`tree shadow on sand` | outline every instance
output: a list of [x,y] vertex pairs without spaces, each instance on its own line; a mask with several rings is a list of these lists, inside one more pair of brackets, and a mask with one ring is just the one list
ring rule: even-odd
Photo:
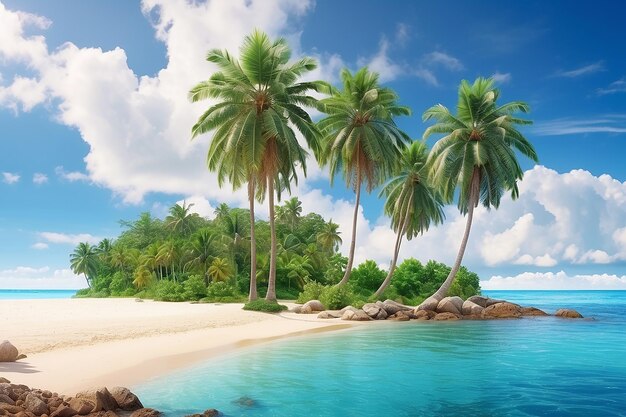
[[0,362],[0,374],[5,373],[15,373],[30,374],[37,373],[41,372],[27,362]]

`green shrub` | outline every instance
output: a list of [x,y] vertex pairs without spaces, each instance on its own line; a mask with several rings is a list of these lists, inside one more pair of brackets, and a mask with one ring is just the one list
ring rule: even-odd
[[136,289],[131,287],[129,287],[121,293],[121,296],[124,297],[135,297],[136,295]]
[[391,287],[395,288],[398,294],[399,295],[405,297],[413,297],[416,295],[420,294],[422,285],[419,278],[424,274],[424,268],[420,262],[414,258],[410,258],[405,260],[398,266],[394,272],[392,280]]
[[73,297],[76,298],[83,298],[90,297],[91,295],[91,289],[89,288],[85,288],[77,291]]
[[293,288],[289,289],[281,288],[276,288],[276,295],[278,299],[289,300],[294,300],[298,298],[299,297],[299,293],[297,289]]
[[367,260],[360,264],[357,268],[353,269],[350,279],[356,291],[363,292],[374,292],[380,287],[386,276],[386,272],[380,269],[374,260]]
[[109,288],[111,295],[116,296],[121,296],[128,287],[129,289],[129,283],[127,278],[123,272],[117,271],[113,276],[110,283]]
[[321,294],[319,299],[324,306],[328,309],[340,309],[348,305],[350,305],[355,301],[355,297],[350,288],[351,287],[345,286],[340,287],[334,286],[325,287]]
[[203,276],[197,275],[191,275],[187,280],[183,282],[184,294],[184,298],[187,300],[199,300],[207,296],[207,288],[205,285]]
[[310,281],[304,285],[303,291],[299,295],[297,299],[297,303],[304,303],[311,300],[320,300],[321,295],[325,288],[328,288],[320,283],[314,281]]
[[184,295],[184,289],[182,285],[178,283],[172,281],[166,280],[161,280],[155,284],[154,289],[154,299],[160,301],[180,302],[185,300]]
[[283,305],[273,302],[267,301],[263,299],[257,299],[257,300],[246,303],[243,308],[245,310],[265,312],[281,312],[279,311],[287,310],[287,306]]

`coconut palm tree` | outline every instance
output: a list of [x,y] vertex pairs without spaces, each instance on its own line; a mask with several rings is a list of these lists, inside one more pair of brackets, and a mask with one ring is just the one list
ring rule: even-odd
[[172,274],[172,278],[176,280],[175,268],[174,266],[178,255],[176,246],[173,240],[169,240],[164,242],[159,246],[159,250],[156,259],[159,264],[165,268],[166,276],[168,273],[168,266]]
[[134,278],[133,283],[138,289],[142,289],[148,286],[153,279],[153,275],[151,271],[145,266],[139,266],[134,273]]
[[76,274],[83,274],[90,289],[92,286],[92,281],[96,274],[98,263],[98,254],[93,245],[83,242],[78,245],[70,256],[70,266],[72,271]]
[[278,218],[280,218],[285,224],[289,225],[292,234],[301,216],[302,212],[302,203],[297,197],[293,197],[283,203],[283,206],[279,207],[281,209],[278,213]]
[[456,260],[447,278],[438,290],[419,306],[423,309],[435,309],[437,304],[447,293],[460,267],[469,236],[475,207],[481,202],[487,209],[498,208],[503,195],[510,191],[513,199],[517,198],[519,193],[517,182],[523,178],[523,172],[517,160],[516,150],[537,163],[538,158],[533,146],[517,129],[517,125],[526,125],[532,122],[513,115],[518,112],[527,113],[529,109],[528,104],[521,102],[512,102],[501,105],[496,104],[500,93],[495,87],[493,79],[477,78],[472,85],[464,79],[460,84],[456,116],[452,114],[445,106],[438,104],[427,110],[423,116],[424,121],[435,120],[435,124],[426,129],[424,135],[425,139],[434,134],[445,134],[431,149],[427,163],[430,168],[433,184],[441,191],[445,201],[450,202],[457,196],[457,204],[461,213],[467,216],[465,229]]
[[232,271],[231,267],[227,259],[221,258],[215,258],[211,263],[208,269],[208,274],[214,282],[221,281],[226,281],[229,276],[231,275]]
[[191,264],[201,269],[204,277],[205,283],[208,286],[210,276],[208,270],[211,263],[216,257],[221,247],[220,237],[217,233],[213,233],[207,229],[202,229],[195,234],[190,246],[191,257],[190,264]]
[[390,283],[395,269],[402,240],[406,235],[407,241],[428,230],[431,224],[440,224],[444,221],[443,200],[439,194],[430,183],[426,169],[427,151],[426,145],[422,142],[414,142],[405,148],[395,176],[387,182],[380,194],[386,196],[385,213],[391,217],[391,224],[397,235],[392,259],[387,276],[375,294],[377,298],[383,293]]
[[230,208],[227,203],[222,203],[218,205],[218,206],[214,211],[215,219],[218,223],[224,221],[222,220],[226,218],[229,216],[230,212]]
[[191,209],[194,205],[194,203],[187,204],[183,201],[182,205],[176,204],[169,209],[169,214],[165,219],[166,227],[174,233],[184,236],[187,236],[191,231],[191,222],[194,217],[198,217],[198,213],[191,213]]
[[329,252],[336,251],[342,242],[342,238],[340,236],[341,232],[338,231],[339,225],[332,222],[331,218],[323,227],[317,235],[316,238],[318,244],[322,246],[323,249]]
[[353,74],[345,68],[341,73],[343,91],[333,90],[331,97],[320,100],[318,108],[328,115],[317,124],[323,134],[322,164],[330,166],[331,184],[337,172],[342,171],[347,186],[353,188],[356,194],[356,198],[353,218],[351,242],[346,270],[344,276],[338,285],[344,285],[348,282],[353,265],[356,237],[356,229],[362,182],[369,192],[384,182],[392,172],[405,144],[410,142],[410,138],[395,125],[393,116],[410,115],[410,108],[396,104],[398,97],[391,89],[381,87],[378,82],[378,74],[371,72],[365,67]]
[[194,102],[210,98],[219,101],[202,114],[192,129],[192,137],[214,131],[207,158],[209,169],[217,172],[220,186],[227,179],[237,190],[247,181],[251,223],[251,268],[250,299],[256,299],[256,245],[254,231],[254,199],[256,195],[262,200],[266,190],[268,195],[272,244],[271,249],[271,264],[267,299],[275,300],[276,238],[274,220],[274,193],[277,180],[287,184],[294,178],[297,164],[305,168],[306,153],[297,140],[292,125],[301,133],[309,146],[316,154],[319,149],[317,142],[317,131],[308,114],[301,106],[315,107],[317,101],[306,94],[310,91],[321,91],[328,88],[326,83],[318,82],[297,82],[302,75],[314,69],[317,65],[313,59],[306,57],[290,63],[291,53],[286,41],[281,38],[273,41],[263,32],[257,30],[245,37],[238,60],[226,51],[213,50],[208,53],[207,60],[217,65],[219,70],[206,81],[200,83],[190,90],[189,98]]

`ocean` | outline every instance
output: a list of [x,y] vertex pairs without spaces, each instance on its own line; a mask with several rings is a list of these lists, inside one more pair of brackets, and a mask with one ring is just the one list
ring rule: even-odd
[[486,295],[540,308],[552,313],[560,307],[575,308],[587,318],[574,320],[546,317],[496,321],[421,322],[375,323],[355,329],[290,338],[236,350],[193,367],[159,377],[132,388],[147,406],[164,411],[166,416],[182,416],[214,407],[228,416],[485,416],[626,416],[626,291],[483,291]]
[[49,299],[70,298],[76,294],[76,290],[43,290],[21,289],[0,289],[0,300],[30,299]]

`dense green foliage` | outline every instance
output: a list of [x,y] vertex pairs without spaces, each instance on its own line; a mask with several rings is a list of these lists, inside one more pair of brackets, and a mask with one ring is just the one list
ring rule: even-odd
[[276,303],[278,302],[267,301],[269,300],[259,299],[261,300],[256,300],[246,303],[242,309],[246,310],[275,313],[275,312],[279,312],[287,310],[287,306]]

